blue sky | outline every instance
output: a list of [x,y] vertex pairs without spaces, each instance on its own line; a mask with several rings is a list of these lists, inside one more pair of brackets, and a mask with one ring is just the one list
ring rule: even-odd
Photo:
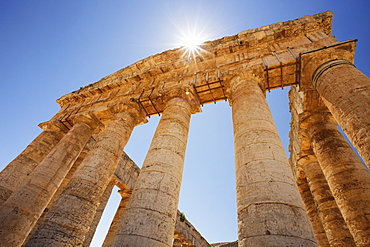
[[[9,1],[1,0],[0,5],[0,117],[0,170],[4,167],[30,143],[40,132],[37,124],[48,120],[58,111],[59,107],[55,100],[62,96],[146,57],[179,46],[182,31],[194,30],[204,35],[207,41],[235,34],[241,31],[329,10],[334,12],[333,33],[339,41],[358,39],[355,64],[366,75],[370,76],[370,68],[367,63],[370,56],[370,0],[335,1],[319,0],[304,1],[298,0],[261,0],[257,1],[241,0],[227,0],[147,1],[141,0],[127,1],[69,1],[38,1]],[[179,208],[209,242],[232,241],[237,239],[232,125],[230,108],[226,101],[204,106],[203,112],[192,116],[182,188]],[[159,118],[155,116],[149,119],[149,123],[136,128],[125,150],[140,167],[143,161]],[[288,131],[290,119],[286,97],[287,89],[278,89],[266,94],[285,147],[288,145]],[[116,194],[110,202],[106,215],[113,214],[120,198]],[[99,228],[99,233],[92,246],[99,246],[105,233],[103,228]],[[109,219],[104,219],[105,226],[110,224]]]

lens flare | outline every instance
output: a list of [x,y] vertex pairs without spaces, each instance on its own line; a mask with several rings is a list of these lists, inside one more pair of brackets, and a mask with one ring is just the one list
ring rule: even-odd
[[183,57],[185,57],[189,60],[194,60],[194,62],[197,55],[201,55],[201,52],[204,51],[201,46],[201,44],[205,41],[199,35],[189,34],[188,35],[184,35],[181,45],[184,52],[183,55]]
[[201,46],[202,40],[200,38],[194,35],[190,35],[184,39],[183,46],[187,48],[186,49],[190,50],[194,50],[198,48],[199,46],[200,44]]
[[202,57],[206,51],[202,46],[203,43],[211,38],[208,34],[209,34],[209,24],[214,22],[209,22],[207,18],[202,18],[205,12],[203,10],[200,6],[195,6],[187,11],[181,8],[181,11],[175,13],[168,11],[169,16],[172,23],[177,31],[172,33],[175,34],[176,40],[174,44],[181,47],[182,54],[181,58],[185,60],[185,64],[189,65],[197,62],[197,58]]

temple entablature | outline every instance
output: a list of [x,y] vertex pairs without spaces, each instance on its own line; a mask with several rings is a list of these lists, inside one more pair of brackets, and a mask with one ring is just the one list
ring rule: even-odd
[[305,75],[301,70],[306,68],[312,53],[318,54],[333,53],[333,49],[337,55],[331,55],[331,58],[338,57],[344,57],[350,61],[353,61],[354,42],[349,42],[342,44],[331,35],[331,22],[333,15],[330,11],[324,13],[305,17],[295,20],[278,23],[244,31],[236,35],[206,42],[201,46],[202,52],[195,56],[185,56],[182,48],[173,49],[141,60],[98,81],[62,97],[57,101],[63,109],[55,117],[68,124],[70,117],[77,113],[105,108],[110,105],[125,101],[134,100],[142,105],[148,117],[161,113],[163,109],[162,98],[164,92],[177,87],[191,87],[200,105],[229,99],[226,92],[227,90],[228,80],[240,71],[262,78],[261,82],[266,91],[277,88],[298,84],[303,88],[311,87],[310,83],[306,83]]

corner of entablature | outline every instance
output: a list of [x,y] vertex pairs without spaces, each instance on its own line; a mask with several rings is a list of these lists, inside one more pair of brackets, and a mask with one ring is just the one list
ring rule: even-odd
[[55,131],[59,131],[65,134],[70,130],[58,119],[51,119],[51,120],[41,123],[38,126],[44,131],[50,131],[48,130]]
[[306,154],[301,154],[297,161],[297,168],[302,169],[306,165],[313,162],[317,162],[316,156],[314,154],[312,150],[312,149],[309,150],[312,151]]

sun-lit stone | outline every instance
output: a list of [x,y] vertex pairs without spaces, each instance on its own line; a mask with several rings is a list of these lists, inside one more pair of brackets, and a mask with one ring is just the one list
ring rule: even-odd
[[[333,13],[327,12],[243,31],[237,34],[201,44],[198,51],[186,55],[181,47],[148,57],[58,99],[61,109],[49,122],[39,125],[44,131],[16,158],[0,173],[0,246],[83,246],[88,245],[113,184],[120,188],[123,198],[104,246],[211,246],[177,210],[190,118],[192,114],[201,112],[200,106],[228,99],[233,112],[239,238],[237,242],[218,244],[214,246],[322,246],[346,240],[350,242],[351,236],[340,234],[335,227],[347,227],[357,246],[369,246],[369,172],[338,133],[334,124],[340,125],[368,166],[370,156],[369,135],[370,79],[353,66],[356,40],[340,42],[331,34]],[[290,137],[290,158],[288,162],[265,99],[265,93],[272,89],[289,87],[292,118]],[[145,123],[147,117],[158,114],[162,116],[142,170],[122,151],[134,126]],[[338,208],[345,221],[337,225],[326,219],[335,213],[339,220]],[[317,164],[311,162],[316,158],[324,176],[320,176]]]

